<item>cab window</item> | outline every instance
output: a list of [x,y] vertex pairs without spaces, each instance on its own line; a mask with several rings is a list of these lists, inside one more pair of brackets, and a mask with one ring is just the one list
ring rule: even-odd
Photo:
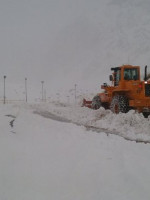
[[114,85],[117,86],[119,85],[119,82],[121,78],[121,73],[120,69],[118,70],[116,70],[114,74]]
[[138,80],[139,79],[138,70],[139,69],[124,69],[124,80]]

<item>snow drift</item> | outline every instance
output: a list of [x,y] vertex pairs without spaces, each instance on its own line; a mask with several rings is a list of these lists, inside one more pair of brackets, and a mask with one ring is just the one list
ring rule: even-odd
[[110,111],[111,110],[106,110],[103,108],[98,109],[100,110],[93,110],[85,107],[77,106],[68,106],[63,104],[55,103],[57,104],[51,103],[47,104],[45,104],[36,106],[36,112],[48,118],[54,118],[51,114],[55,114],[55,120],[60,119],[58,120],[62,119],[62,121],[74,123],[78,125],[82,125],[88,128],[93,128],[93,130],[98,131],[98,129],[95,128],[98,128],[102,131],[111,133],[112,134],[116,134],[130,140],[133,140],[139,142],[150,142],[150,115],[149,118],[145,118],[142,114],[137,113],[133,110],[132,110],[125,114],[123,113],[115,114]]

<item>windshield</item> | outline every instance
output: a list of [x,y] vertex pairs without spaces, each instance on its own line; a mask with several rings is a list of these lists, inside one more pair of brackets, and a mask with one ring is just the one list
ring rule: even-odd
[[138,70],[139,69],[124,69],[124,80],[138,80],[139,79]]

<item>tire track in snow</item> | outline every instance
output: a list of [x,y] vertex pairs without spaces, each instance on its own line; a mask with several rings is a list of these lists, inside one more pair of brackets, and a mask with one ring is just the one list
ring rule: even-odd
[[68,123],[72,123],[72,121],[67,119],[63,117],[58,116],[50,112],[46,111],[35,111],[32,113],[37,114],[42,116],[42,117],[51,119],[56,121]]

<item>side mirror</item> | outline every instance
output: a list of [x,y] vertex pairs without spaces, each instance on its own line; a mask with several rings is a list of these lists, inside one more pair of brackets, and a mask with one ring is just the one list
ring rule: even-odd
[[113,81],[113,76],[111,74],[109,77],[110,82],[111,81]]

